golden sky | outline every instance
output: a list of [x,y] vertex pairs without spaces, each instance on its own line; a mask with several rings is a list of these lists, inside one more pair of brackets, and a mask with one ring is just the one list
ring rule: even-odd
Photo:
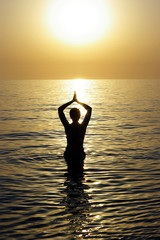
[[[160,0],[101,0],[107,6],[106,18],[101,19],[97,28],[98,17],[102,15],[101,10],[98,5],[94,10],[94,4],[90,5],[91,0],[85,0],[88,1],[88,6],[83,5],[82,14],[75,12],[74,18],[81,18],[76,29],[75,28],[77,23],[66,17],[72,15],[73,11],[67,13],[67,6],[63,7],[63,2],[69,5],[72,0],[0,0],[0,79],[56,79],[87,78],[91,79],[110,78],[143,78],[151,79],[160,78]],[[81,45],[68,41],[66,33],[60,38],[57,37],[54,30],[59,31],[66,31],[57,25],[57,19],[53,19],[49,24],[48,16],[53,12],[54,17],[57,13],[58,18],[62,15],[66,24],[75,25],[71,29],[71,37],[75,32],[79,33],[80,25],[84,27],[90,24],[93,28],[93,37],[91,34],[91,41]],[[98,38],[99,34],[98,29],[105,26],[107,22],[107,28],[102,30],[105,32]],[[54,8],[54,1],[60,1],[59,8]],[[95,17],[91,16],[88,9],[92,9]],[[99,0],[92,0],[93,3]],[[88,34],[88,30],[83,34]],[[90,18],[90,23],[87,22]],[[95,41],[92,40],[97,37]]]

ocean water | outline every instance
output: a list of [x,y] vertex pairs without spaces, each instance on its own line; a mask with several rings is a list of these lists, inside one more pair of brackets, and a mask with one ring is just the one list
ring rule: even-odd
[[[102,239],[122,239],[126,240],[143,239],[160,239],[160,80],[78,80],[0,81],[0,207],[0,239],[7,240],[22,240],[61,239],[65,240]],[[92,117],[87,130],[84,146],[87,155],[85,161],[84,173],[75,179],[67,173],[67,168],[63,156],[66,144],[63,126],[59,120],[57,110],[60,105],[72,99],[74,89],[76,90],[79,100],[91,105],[93,109]],[[69,108],[65,114],[68,116]],[[82,110],[82,119],[84,114]]]

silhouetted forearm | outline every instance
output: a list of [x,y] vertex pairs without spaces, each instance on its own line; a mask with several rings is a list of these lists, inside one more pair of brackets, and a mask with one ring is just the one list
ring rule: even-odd
[[68,125],[68,122],[66,118],[64,113],[64,109],[68,107],[69,105],[73,103],[73,100],[70,101],[64,104],[58,108],[59,117],[61,121],[64,126],[64,127]]
[[60,112],[64,110],[66,108],[71,104],[73,103],[73,100],[72,100],[68,102],[59,107],[58,110]]
[[78,101],[76,102],[83,106],[86,110],[87,112],[82,123],[82,126],[83,124],[86,128],[90,120],[92,112],[92,108],[88,105],[84,103],[82,103]]
[[76,102],[83,106],[86,110],[91,112],[92,110],[92,108],[88,105],[84,103],[78,101]]

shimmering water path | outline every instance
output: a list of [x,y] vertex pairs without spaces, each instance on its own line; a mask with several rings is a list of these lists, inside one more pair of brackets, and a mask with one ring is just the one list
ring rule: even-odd
[[[78,239],[122,239],[126,240],[141,239],[160,239],[160,101],[160,80],[85,80],[81,81],[67,80],[55,80],[53,81],[0,81],[0,88],[0,186],[0,217],[0,239],[6,240],[61,239],[65,240]],[[76,178],[67,174],[66,165],[62,155],[66,145],[64,130],[58,118],[57,109],[60,105],[71,99],[74,90],[77,90],[77,94],[81,100],[92,106],[93,110],[92,118],[88,127],[84,146],[87,154],[84,173]]]

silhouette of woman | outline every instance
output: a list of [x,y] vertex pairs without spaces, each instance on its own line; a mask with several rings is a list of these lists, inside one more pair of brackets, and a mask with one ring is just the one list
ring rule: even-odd
[[[72,100],[64,104],[58,108],[59,117],[65,129],[65,131],[67,139],[67,145],[66,149],[64,153],[64,156],[68,166],[68,171],[71,172],[83,172],[83,166],[85,157],[85,153],[83,148],[83,144],[86,130],[88,124],[91,116],[92,108],[86,104],[82,103],[77,100],[76,92],[74,92],[74,95]],[[84,107],[87,111],[87,112],[82,122],[83,123],[79,123],[80,115],[80,110],[76,108],[72,108],[70,111],[70,116],[72,120],[72,121],[71,125],[67,120],[64,113],[64,109],[66,108],[74,102],[76,102]]]

